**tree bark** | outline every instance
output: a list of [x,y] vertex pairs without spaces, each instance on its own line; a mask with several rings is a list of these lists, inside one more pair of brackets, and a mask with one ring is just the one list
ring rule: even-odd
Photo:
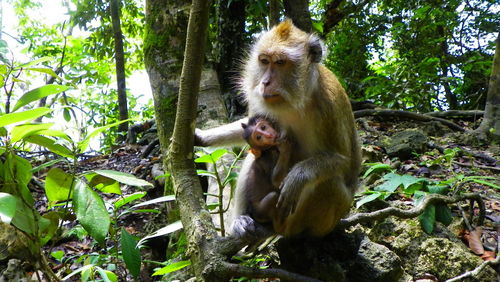
[[296,26],[306,32],[312,32],[312,22],[309,10],[309,0],[284,0],[284,4],[285,12],[286,17],[291,18],[295,26]]
[[210,252],[205,249],[212,244],[217,237],[216,231],[209,214],[205,207],[201,186],[198,180],[193,160],[194,133],[197,110],[198,95],[208,24],[208,14],[210,3],[206,0],[194,0],[192,5],[189,19],[184,60],[180,82],[179,96],[175,124],[169,154],[170,166],[177,199],[180,204],[181,220],[188,239],[189,253],[195,274],[197,278],[212,281],[217,281],[214,273],[208,265],[213,262],[213,257],[209,256]]
[[280,1],[278,0],[270,0],[269,3],[269,28],[270,28],[278,24],[280,20]]
[[[119,0],[110,0],[110,10],[113,29],[114,42],[115,48],[115,61],[116,67],[117,89],[118,97],[119,115],[119,119],[124,120],[128,119],[128,107],[126,89],[125,66],[124,52],[123,41],[123,35],[121,30],[120,17],[120,4]],[[118,126],[118,132],[127,132],[128,128],[128,122],[124,122]]]
[[486,101],[484,117],[480,125],[476,130],[479,139],[484,140],[496,141],[496,142],[500,141],[500,31],[496,40],[496,47],[489,84]]
[[[144,42],[144,60],[146,69],[148,73],[152,91],[159,139],[162,140],[161,145],[161,151],[166,154],[170,144],[170,137],[173,131],[179,86],[179,77],[181,72],[183,56],[183,52],[186,38],[186,32],[190,2],[182,0],[146,0],[146,18]],[[164,168],[167,164],[164,161]]]

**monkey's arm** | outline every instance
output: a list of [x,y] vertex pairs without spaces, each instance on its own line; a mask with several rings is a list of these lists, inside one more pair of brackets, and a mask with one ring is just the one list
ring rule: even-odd
[[290,214],[294,212],[301,195],[302,191],[306,186],[312,189],[319,183],[338,176],[346,175],[349,164],[348,159],[343,155],[336,153],[323,152],[315,155],[296,164],[287,175],[281,184],[280,189],[280,196],[278,200],[277,207],[278,217],[283,220]]
[[195,146],[222,146],[237,145],[241,145],[245,144],[245,140],[242,137],[243,132],[242,123],[248,123],[248,118],[244,118],[235,122],[224,125],[218,127],[205,130],[196,129],[195,134]]
[[290,158],[292,150],[292,145],[289,140],[285,139],[278,145],[279,156],[276,164],[274,167],[272,175],[272,182],[274,187],[280,187],[280,186],[288,171],[290,167]]

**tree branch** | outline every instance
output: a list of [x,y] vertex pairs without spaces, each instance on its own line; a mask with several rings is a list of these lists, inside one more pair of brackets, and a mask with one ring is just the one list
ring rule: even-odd
[[454,130],[464,132],[465,129],[454,123],[444,119],[436,117],[428,116],[428,115],[411,112],[399,110],[374,109],[373,109],[368,109],[364,110],[354,111],[355,118],[370,116],[397,117],[404,118],[421,121],[437,121],[445,125]]
[[365,223],[374,221],[384,219],[390,216],[395,216],[401,218],[413,218],[418,216],[424,212],[425,208],[431,205],[442,203],[448,204],[455,203],[465,200],[472,200],[478,202],[480,211],[480,215],[479,223],[481,223],[485,216],[485,206],[479,194],[469,193],[465,194],[450,197],[437,194],[429,194],[424,201],[417,207],[407,210],[391,207],[386,208],[369,213],[357,213],[345,219],[342,219],[337,227],[345,229],[360,223]]
[[498,257],[494,260],[486,261],[473,270],[472,271],[468,271],[454,278],[446,280],[445,282],[449,282],[462,281],[466,278],[477,278],[482,271],[488,266],[491,265],[495,265],[499,263],[500,263],[500,256],[496,256]]

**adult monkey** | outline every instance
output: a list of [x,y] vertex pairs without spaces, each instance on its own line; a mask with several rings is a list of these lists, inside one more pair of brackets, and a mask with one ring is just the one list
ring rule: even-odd
[[[304,234],[315,236],[323,236],[330,232],[350,207],[358,184],[358,176],[360,169],[360,151],[354,119],[348,97],[335,75],[320,63],[324,52],[323,44],[317,36],[303,32],[294,26],[290,20],[286,20],[260,36],[252,49],[243,71],[241,83],[242,91],[246,94],[249,116],[257,115],[268,116],[295,138],[300,150],[292,153],[292,167],[280,186],[280,194],[277,205],[279,218],[283,223],[282,228],[274,231],[285,236]],[[259,224],[246,214],[248,207],[244,198],[246,190],[252,188],[244,185],[248,170],[255,158],[250,153],[245,160],[241,169],[237,188],[232,233],[238,236],[267,236]],[[223,145],[243,143],[241,123],[247,121],[243,120],[208,130],[197,130],[195,136],[197,144],[202,146]]]

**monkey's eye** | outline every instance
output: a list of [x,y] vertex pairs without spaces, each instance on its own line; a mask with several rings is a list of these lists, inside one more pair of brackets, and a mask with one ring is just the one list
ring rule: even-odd
[[264,126],[263,124],[260,128],[261,130],[265,130],[266,128],[265,124]]
[[257,140],[261,140],[262,138],[262,136],[261,135],[257,135],[256,138]]
[[265,65],[269,64],[269,60],[265,58],[261,58],[260,61],[261,63]]
[[280,65],[284,65],[285,64],[285,60],[281,59],[280,59],[276,61],[275,64]]

